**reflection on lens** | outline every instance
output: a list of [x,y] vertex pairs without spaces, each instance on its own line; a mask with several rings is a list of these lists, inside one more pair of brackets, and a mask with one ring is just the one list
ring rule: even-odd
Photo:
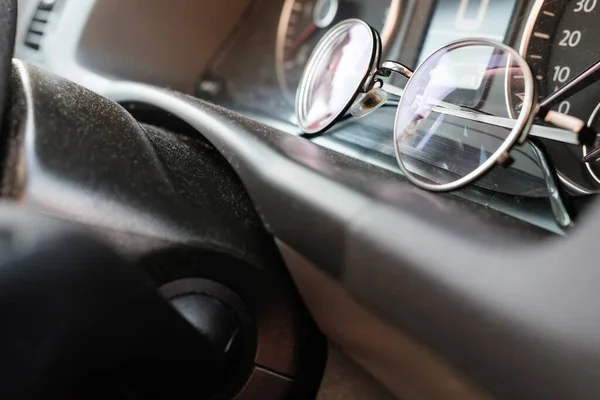
[[[419,67],[406,87],[397,113],[395,127],[395,145],[400,166],[413,182],[433,190],[450,190],[470,182],[493,166],[505,150],[507,145],[515,142],[521,133],[533,106],[534,93],[533,85],[521,84],[531,73],[525,61],[512,50],[480,41],[472,41],[471,43],[450,45],[436,52]],[[524,115],[515,116],[515,128],[504,128],[490,123],[497,117],[510,118],[507,111],[507,92],[512,92],[511,84],[519,84],[525,91],[526,104],[519,108]]]
[[359,20],[346,20],[334,27],[321,41],[317,46],[302,78],[296,100],[296,110],[299,126],[305,133],[316,133],[328,128],[338,116],[345,112],[353,101],[365,78],[370,72],[377,47],[372,29],[365,23]]

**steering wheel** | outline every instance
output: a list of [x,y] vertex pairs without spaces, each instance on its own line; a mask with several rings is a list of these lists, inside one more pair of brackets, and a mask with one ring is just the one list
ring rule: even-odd
[[[135,392],[143,397],[192,393],[204,394],[212,383],[199,390],[193,378],[197,376],[220,380],[218,371],[224,367],[209,336],[200,334],[157,294],[153,282],[129,265],[109,248],[76,228],[20,210],[4,209],[0,213],[2,231],[0,265],[0,315],[4,328],[0,334],[0,353],[3,375],[0,379],[0,398],[48,398],[83,395],[87,398],[126,397]],[[17,16],[17,0],[0,0],[0,118],[9,96],[11,64],[14,45]],[[213,302],[209,307],[217,313],[220,305]]]
[[2,184],[4,196],[20,205],[0,205],[0,319],[4,328],[0,330],[0,398],[145,398],[214,397],[246,399],[268,396],[285,399],[295,392],[315,393],[323,367],[324,343],[292,287],[272,236],[267,232],[243,185],[222,155],[202,137],[189,138],[152,126],[142,125],[117,104],[68,81],[12,58],[17,14],[17,0],[0,0],[0,110],[3,123],[2,153],[5,159]]

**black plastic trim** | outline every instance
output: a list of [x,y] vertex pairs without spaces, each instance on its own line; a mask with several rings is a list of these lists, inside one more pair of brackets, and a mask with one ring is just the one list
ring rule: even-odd
[[257,350],[254,356],[255,365],[293,378],[297,385],[293,389],[315,394],[322,371],[324,352],[324,341],[297,295],[272,236],[267,232],[239,178],[221,154],[208,142],[139,123],[119,105],[65,79],[56,76],[34,66],[14,60],[11,82],[11,94],[7,117],[10,122],[5,133],[8,149],[3,190],[6,200],[13,200],[47,214],[85,224],[99,234],[108,238],[135,261],[135,265],[146,271],[158,287],[180,279],[199,278],[208,279],[224,285],[240,297],[251,314],[256,328]]
[[[584,222],[566,238],[557,237],[486,208],[466,203],[454,196],[442,196],[422,191],[404,182],[395,174],[320,147],[304,139],[286,134],[232,112],[193,98],[143,85],[123,83],[112,86],[111,98],[149,104],[170,112],[198,130],[229,162],[245,185],[267,229],[345,285],[349,291],[389,321],[418,338],[421,342],[459,368],[493,396],[511,398],[591,398],[600,393],[600,310],[597,306],[600,280],[596,259],[597,238],[600,234],[600,210],[594,205],[585,217]],[[84,99],[90,94],[25,64],[16,63],[26,89],[48,97],[36,97],[36,107],[65,98],[52,98],[40,88],[61,85],[63,94]],[[178,220],[172,236],[189,235],[181,226],[198,229],[187,221]],[[108,102],[93,109],[96,113],[117,112]],[[39,191],[44,186],[38,186],[37,198],[49,199],[51,195]],[[122,113],[122,119],[112,116],[117,126],[130,118]],[[132,132],[123,131],[123,143],[131,138]],[[31,151],[29,163],[36,160],[36,153]],[[59,161],[47,158],[47,166]],[[38,141],[38,152],[46,148]],[[80,159],[74,156],[68,162]]]
[[467,208],[453,199],[420,191],[382,170],[328,151],[300,138],[288,135],[213,105],[185,96],[134,84],[116,85],[111,97],[118,100],[148,103],[178,116],[200,131],[231,163],[248,189],[267,227],[277,236],[344,283],[349,290],[388,319],[413,334],[496,396],[512,398],[581,398],[600,392],[600,350],[598,292],[600,273],[596,260],[597,238],[600,234],[600,210],[595,206],[591,208],[580,227],[565,238],[549,238],[514,221],[487,209]]

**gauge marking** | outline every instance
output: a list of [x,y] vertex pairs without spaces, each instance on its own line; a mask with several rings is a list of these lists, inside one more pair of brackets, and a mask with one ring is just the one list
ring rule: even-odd
[[537,55],[533,54],[529,56],[529,58],[534,59],[536,59],[541,60],[543,57],[541,55]]
[[[568,82],[600,59],[600,48],[598,44],[600,29],[598,22],[600,15],[600,2],[575,0],[535,0],[524,27],[518,51],[528,60],[537,80],[541,82],[539,94],[540,99],[549,99],[548,95],[558,90],[559,94]],[[593,176],[600,178],[600,164],[593,162],[585,165],[590,173],[584,173],[585,168],[581,168],[579,156],[571,157],[574,153],[582,150],[563,145],[547,144],[557,170],[557,174],[563,184],[571,192],[579,195],[597,192],[600,187],[600,180]],[[554,109],[582,119],[589,117],[591,110],[587,110],[597,103],[597,90],[590,92],[582,98],[575,96],[556,105]],[[581,38],[571,42],[564,38],[573,31],[580,32]],[[588,4],[588,8],[584,10],[577,7]],[[508,109],[512,116],[517,111]],[[596,129],[600,124],[600,120],[596,120]],[[515,103],[508,102],[509,106],[518,102],[515,96]],[[540,54],[541,58],[533,57]]]

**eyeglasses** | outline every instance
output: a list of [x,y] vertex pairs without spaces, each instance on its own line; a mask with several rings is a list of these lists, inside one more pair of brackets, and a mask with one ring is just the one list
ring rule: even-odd
[[[407,178],[417,186],[432,191],[449,191],[459,189],[475,181],[496,165],[507,166],[512,160],[510,152],[515,145],[523,144],[530,137],[539,137],[575,145],[593,145],[597,134],[581,120],[548,109],[538,104],[537,83],[527,62],[513,49],[503,44],[484,39],[461,40],[449,44],[434,52],[413,71],[398,62],[390,61],[381,62],[381,40],[378,33],[362,20],[350,19],[337,24],[323,37],[315,49],[303,74],[296,99],[296,114],[299,126],[305,134],[318,134],[324,132],[350,112],[354,117],[363,117],[378,109],[393,95],[400,95],[394,127],[394,146],[399,167]],[[408,79],[404,89],[389,90],[381,78],[399,74]],[[533,125],[535,118],[541,123]]]

